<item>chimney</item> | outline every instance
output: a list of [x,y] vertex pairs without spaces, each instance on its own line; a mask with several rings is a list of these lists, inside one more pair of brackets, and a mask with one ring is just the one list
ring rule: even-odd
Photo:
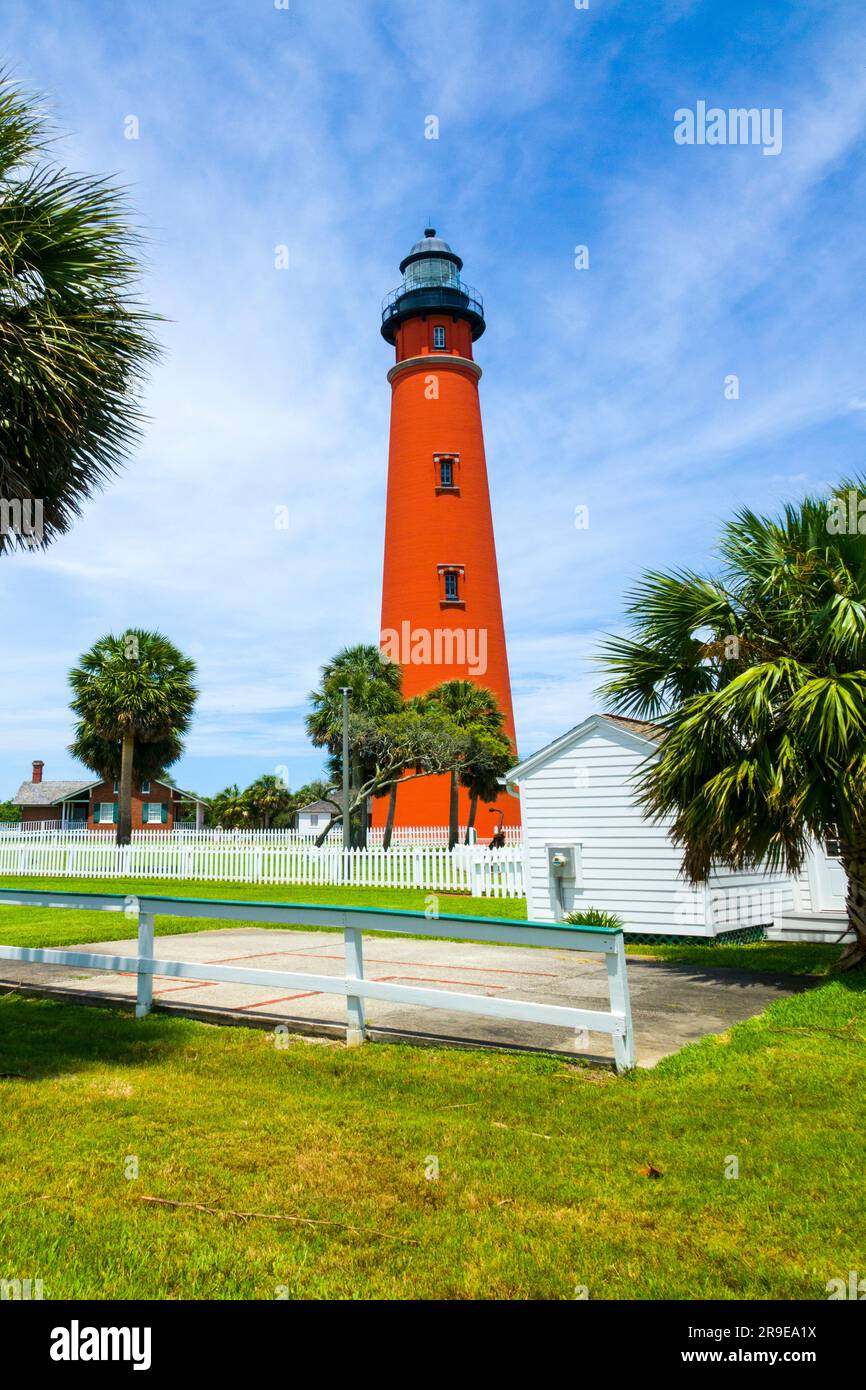
[[44,764],[43,760],[34,760],[32,766],[32,782],[35,784],[41,783]]

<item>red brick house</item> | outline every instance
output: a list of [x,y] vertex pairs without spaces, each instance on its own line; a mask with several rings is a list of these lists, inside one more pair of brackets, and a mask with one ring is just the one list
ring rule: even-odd
[[[23,823],[39,822],[63,828],[85,827],[92,830],[110,830],[116,825],[118,810],[118,784],[107,781],[43,781],[43,761],[34,759],[32,779],[22,784],[11,803],[21,808]],[[132,795],[132,829],[172,829],[178,822],[178,814],[183,806],[184,824],[190,824],[189,808],[195,806],[195,826],[203,825],[205,801],[163,781],[155,779],[134,784]]]

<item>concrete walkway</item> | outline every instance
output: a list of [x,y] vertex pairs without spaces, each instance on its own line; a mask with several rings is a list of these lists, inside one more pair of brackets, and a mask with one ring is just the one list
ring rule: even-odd
[[[604,961],[570,952],[431,940],[368,937],[364,942],[365,974],[372,979],[551,1003],[609,1009]],[[759,1013],[773,1000],[807,988],[813,981],[803,977],[673,965],[634,956],[627,959],[639,1065],[649,1066],[688,1043]],[[270,1028],[281,1023],[302,1034],[344,1037],[345,998],[308,991],[186,981],[155,976],[153,1005],[201,1020]],[[609,1037],[592,1033],[587,1049],[569,1030],[368,1000],[367,1020],[373,1039],[541,1049],[604,1062],[613,1056]],[[221,963],[313,974],[344,974],[342,937],[332,933],[245,928],[156,937],[157,959]],[[73,968],[0,961],[0,991],[19,985],[43,993],[60,994],[93,1003],[134,1001],[136,977],[104,972],[83,973]],[[136,955],[134,937],[70,948],[107,954]]]

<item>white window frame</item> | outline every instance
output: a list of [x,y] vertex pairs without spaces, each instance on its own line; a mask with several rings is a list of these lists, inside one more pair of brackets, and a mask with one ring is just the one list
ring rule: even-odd
[[[162,802],[147,802],[145,805],[147,809],[147,814],[144,824],[162,824]],[[158,812],[156,816],[152,814],[154,811]]]
[[445,350],[447,346],[446,328],[439,324],[434,327],[434,350]]
[[113,824],[114,820],[113,807],[114,803],[110,802],[100,802],[98,825]]
[[150,780],[146,780],[141,782],[141,791],[142,795],[150,795],[151,785]]

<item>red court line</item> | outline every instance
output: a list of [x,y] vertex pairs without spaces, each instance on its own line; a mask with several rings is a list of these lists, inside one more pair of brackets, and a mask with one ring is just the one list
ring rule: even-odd
[[[300,955],[319,959],[344,960],[343,952],[330,952],[312,951],[301,948],[293,950],[283,950],[249,953],[242,955],[219,958],[207,958],[202,964],[234,963],[246,959],[255,959],[286,955]],[[465,973],[489,973],[542,978],[557,978],[556,972],[523,970],[491,967],[464,966],[449,963],[447,968],[460,970]],[[416,961],[408,961],[392,958],[376,958],[369,956],[366,962],[370,964],[397,964],[417,967],[421,963]],[[117,972],[134,978],[138,972]],[[153,978],[174,978],[168,976]]]
[[275,951],[250,953],[242,955],[220,958],[209,958],[202,963],[231,963],[237,961],[246,959],[263,958],[271,956],[287,955],[292,953],[285,950]]
[[[515,970],[506,968],[462,966],[448,962],[447,968],[472,973],[488,973],[551,978],[557,978],[556,972]],[[408,961],[391,958],[375,958],[367,955],[366,962],[370,964],[390,964],[407,965],[416,967],[424,963],[416,961]],[[343,960],[342,953],[331,953],[299,950],[291,953],[305,955],[316,958]]]
[[[235,1006],[237,1011],[257,1008],[281,1002],[287,1002],[306,997],[311,997],[322,994],[322,991],[310,991],[286,996],[282,996],[272,999],[250,1003],[245,1005]],[[461,980],[444,980],[437,977],[422,977],[410,975],[392,975],[383,977],[375,977],[380,982],[388,982],[394,980],[416,980],[420,982],[431,982],[443,984],[453,984],[462,985],[467,983]],[[504,985],[487,984],[486,989],[504,989]]]
[[[175,986],[152,991],[154,996],[161,995],[166,993],[197,988],[210,988],[217,987],[218,982],[196,981],[185,985]],[[173,977],[161,977],[164,978],[175,978]]]
[[[429,982],[443,984],[454,984],[464,986],[467,982],[462,980],[444,979],[437,977],[426,977],[404,974],[400,975],[393,975],[382,977],[375,977],[380,982],[386,982],[394,980],[415,980],[421,982]],[[485,983],[484,988],[488,990],[493,989],[504,989],[505,985],[500,985],[489,983]]]
[[287,996],[281,996],[277,998],[236,1006],[237,1011],[262,1007],[280,1002],[285,1002],[302,998],[321,994],[321,991],[307,991],[309,992],[300,993]]

